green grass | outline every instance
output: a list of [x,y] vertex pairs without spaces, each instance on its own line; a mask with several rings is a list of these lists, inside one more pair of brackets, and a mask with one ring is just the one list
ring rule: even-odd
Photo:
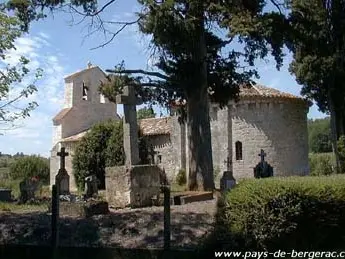
[[0,213],[5,212],[19,213],[38,212],[47,212],[48,210],[48,203],[46,204],[31,205],[27,204],[19,204],[21,205],[14,203],[0,202]]

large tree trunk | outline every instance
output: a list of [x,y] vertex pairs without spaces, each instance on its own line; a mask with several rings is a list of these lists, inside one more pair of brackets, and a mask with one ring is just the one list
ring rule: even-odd
[[211,136],[209,114],[209,106],[207,92],[196,94],[188,97],[187,109],[188,109],[187,113],[188,141],[189,163],[188,186],[189,190],[210,191],[214,189],[213,165],[212,156]]
[[193,62],[197,68],[193,76],[193,82],[194,86],[189,86],[187,93],[187,120],[189,147],[188,146],[189,159],[188,186],[189,190],[210,191],[214,189],[213,165],[212,156],[211,133],[210,128],[209,107],[207,73],[207,62],[206,57],[207,53],[205,35],[203,1],[198,2],[196,1],[190,4],[190,15],[195,18],[194,21],[194,33],[196,34],[191,36],[196,40],[193,43],[192,56]]

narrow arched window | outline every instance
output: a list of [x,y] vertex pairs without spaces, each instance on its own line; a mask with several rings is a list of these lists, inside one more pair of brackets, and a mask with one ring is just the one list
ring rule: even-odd
[[243,160],[242,153],[242,142],[238,141],[235,143],[236,161],[237,160]]

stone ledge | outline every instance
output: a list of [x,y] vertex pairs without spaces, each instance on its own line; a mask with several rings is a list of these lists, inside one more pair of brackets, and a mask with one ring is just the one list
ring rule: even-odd
[[90,202],[78,202],[74,203],[66,202],[60,202],[59,205],[59,212],[60,216],[81,217],[86,218],[91,217],[94,215],[101,215],[108,214],[109,212],[108,203],[104,201],[92,201]]

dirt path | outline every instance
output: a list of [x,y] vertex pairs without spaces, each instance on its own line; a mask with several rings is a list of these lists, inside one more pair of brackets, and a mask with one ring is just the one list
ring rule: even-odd
[[[158,248],[163,247],[163,207],[148,207],[150,208],[134,209],[111,210],[110,214],[97,216],[87,219],[64,217],[60,219],[60,245],[65,246],[119,246],[127,248],[141,248],[154,247]],[[171,227],[172,241],[171,245],[175,247],[196,247],[200,241],[213,230],[214,217],[216,210],[216,200],[206,201],[171,207]],[[36,212],[22,214],[8,213],[0,213],[0,243],[43,245],[49,244],[50,234],[50,216],[46,213]]]

